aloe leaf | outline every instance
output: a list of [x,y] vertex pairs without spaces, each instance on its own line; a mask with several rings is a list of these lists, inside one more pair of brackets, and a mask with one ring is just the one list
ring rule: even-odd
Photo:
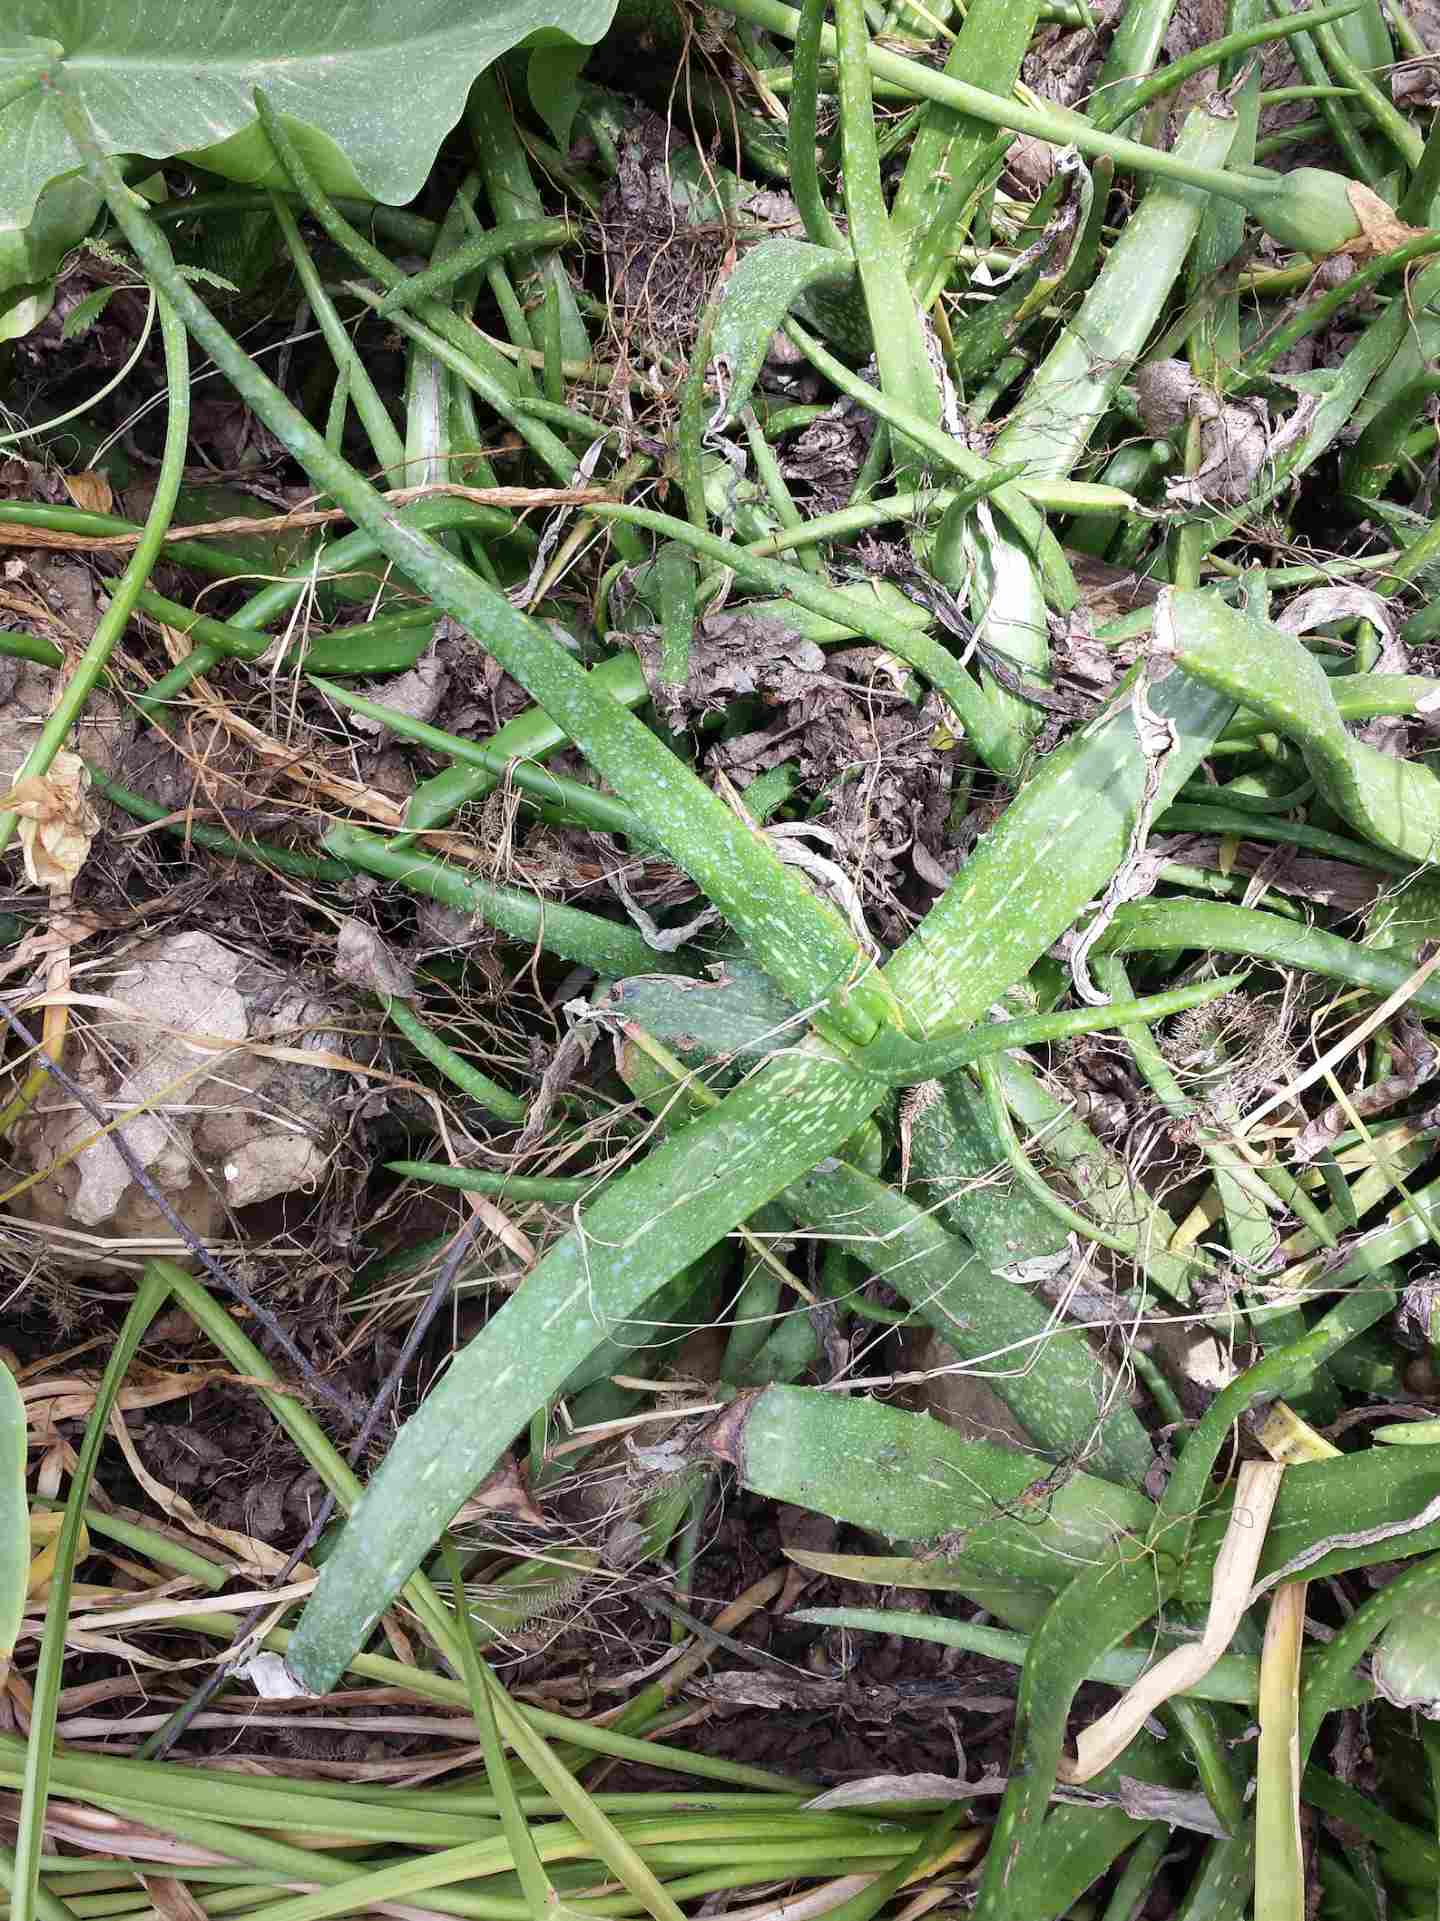
[[[1122,1398],[1080,1329],[1064,1327],[1044,1304],[1015,1281],[993,1271],[992,1266],[913,1201],[864,1170],[829,1157],[779,1193],[779,1204],[833,1247],[843,1248],[898,1290],[962,1359],[983,1373],[1041,1450],[1093,1461],[1098,1474],[1121,1483],[1139,1483],[1152,1463],[1153,1449],[1139,1420]],[[652,1058],[628,1047],[623,1072],[628,1084],[657,1111],[666,1112],[668,1090],[676,1084]],[[680,1100],[692,1113],[698,1108],[692,1082],[680,1091]]]
[[1025,1500],[1052,1465],[1041,1457],[965,1438],[936,1421],[870,1401],[844,1400],[814,1389],[771,1386],[722,1422],[711,1443],[735,1463],[747,1488],[775,1499],[798,1503],[883,1536],[937,1548],[936,1562],[963,1556],[965,1568],[1053,1590],[1104,1554],[1117,1537],[1146,1530],[1154,1511],[1144,1496],[1079,1471],[1041,1499]]
[[[984,1579],[1002,1580],[1024,1590],[1057,1593],[1122,1537],[1143,1535],[1156,1511],[1141,1497],[1078,1471],[1064,1479],[1042,1473],[1045,1462],[960,1436],[931,1419],[871,1402],[849,1401],[834,1415],[835,1399],[811,1388],[767,1388],[734,1432],[727,1416],[714,1443],[735,1459],[746,1485],[779,1500],[794,1501],[885,1538],[914,1544],[910,1555],[804,1555],[803,1564],[838,1577],[923,1590],[969,1592]],[[1274,1582],[1296,1563],[1314,1580],[1400,1558],[1430,1555],[1440,1546],[1440,1520],[1406,1527],[1434,1501],[1440,1446],[1413,1449],[1377,1449],[1287,1468],[1257,1571],[1258,1583]],[[1207,1493],[1182,1560],[1169,1568],[1178,1606],[1204,1610],[1234,1501],[1230,1492]],[[903,1471],[904,1495],[898,1478],[878,1486],[875,1466]]]
[[[902,1004],[913,1032],[927,1035],[978,1019],[1074,921],[1125,858],[1151,766],[1140,743],[1130,705],[1122,696],[1104,717],[1079,732],[1043,762],[887,969],[887,980]],[[1181,673],[1171,673],[1150,690],[1151,707],[1172,724],[1177,741],[1159,767],[1159,805],[1165,805],[1200,763],[1233,711],[1233,701]]]
[[929,422],[940,419],[941,393],[928,355],[920,313],[905,273],[903,255],[885,204],[868,61],[870,34],[862,0],[834,0],[835,34],[838,75],[838,108],[843,164],[843,188],[853,248],[871,329],[881,390],[891,399]]
[[1433,1715],[1440,1704],[1440,1599],[1433,1593],[1420,1597],[1384,1629],[1376,1645],[1372,1669],[1377,1688],[1392,1703]]
[[962,1360],[982,1373],[1044,1452],[1090,1460],[1097,1475],[1121,1484],[1139,1484],[1153,1461],[1153,1449],[1143,1427],[1078,1328],[1068,1328],[1023,1286],[1001,1276],[918,1205],[877,1179],[843,1164],[825,1163],[783,1190],[783,1203],[830,1240],[836,1237],[858,1258],[898,1290]]
[[658,969],[680,963],[651,951],[637,931],[585,911],[544,901],[522,890],[495,886],[470,876],[462,870],[358,828],[341,825],[331,828],[321,843],[340,860],[464,912],[514,938],[594,969],[603,976],[618,976],[647,965]]
[[928,1083],[910,1107],[909,1124],[913,1173],[911,1185],[940,1219],[966,1237],[994,1269],[1057,1253],[1067,1242],[1066,1230],[1026,1191],[992,1177],[1005,1160],[1005,1152],[989,1119],[985,1101],[964,1074],[951,1075],[944,1083]]
[[74,1572],[84,1527],[84,1511],[110,1419],[127,1372],[154,1317],[168,1296],[168,1283],[152,1269],[147,1269],[112,1347],[75,1461],[51,1574],[39,1657],[30,1680],[32,1697],[21,1802],[16,1819],[17,1830],[10,1911],[17,1921],[28,1921],[36,1912],[64,1657]]
[[706,1065],[706,1083],[717,1085],[716,1069],[752,1064],[802,1038],[806,1022],[759,969],[739,957],[725,957],[719,979],[690,982],[652,973],[615,982],[606,1006],[639,1025],[691,1065]]
[[[220,0],[190,0],[182,10],[161,14],[138,0],[116,0],[98,9],[77,10],[65,0],[20,0],[5,22],[7,37],[38,36],[62,49],[64,70],[101,129],[106,153],[140,153],[159,160],[189,150],[211,171],[236,180],[284,185],[266,145],[254,137],[254,88],[269,91],[279,111],[303,127],[311,154],[333,188],[403,205],[420,191],[443,136],[458,122],[474,77],[523,39],[541,29],[576,42],[595,42],[610,26],[615,0],[490,0],[478,9],[468,0],[402,0],[350,9],[340,18],[284,0],[262,0],[239,11]],[[80,162],[52,93],[36,87],[16,94],[0,111],[0,227],[24,225],[45,182],[75,169]]]
[[725,283],[711,338],[711,357],[725,362],[728,379],[721,408],[712,426],[719,428],[736,421],[746,408],[773,336],[800,297],[813,288],[843,289],[855,280],[855,260],[830,249],[784,238],[770,238],[746,250]]
[[[909,281],[921,308],[927,310],[963,236],[969,210],[998,156],[995,129],[932,103],[927,104],[912,144],[891,213],[894,232],[906,247]],[[947,57],[945,72],[1004,97],[1011,94],[1033,34],[1039,7],[1035,0],[972,0]]]
[[[1167,899],[1130,903],[1118,909],[1110,926],[1096,946],[1101,952],[1174,952],[1192,948],[1233,953],[1323,975],[1385,996],[1408,983],[1415,968],[1390,950],[1366,948],[1322,929],[1304,926],[1261,911],[1219,903]],[[1413,997],[1416,1010],[1440,1016],[1440,985],[1432,976],[1416,986]]]
[[[1168,181],[1156,181],[1126,223],[1078,312],[1028,383],[991,451],[993,460],[1026,459],[1033,471],[1059,476],[1070,473],[1142,349],[1181,270],[1209,202],[1205,193]],[[1196,108],[1188,117],[1173,151],[1196,165],[1219,166],[1228,153],[1237,129],[1233,114],[1224,117]]]
[[288,1657],[292,1670],[310,1687],[327,1690],[454,1513],[536,1409],[554,1396],[604,1335],[735,1225],[843,1142],[868,1115],[883,1093],[880,1085],[811,1047],[780,1058],[605,1189],[574,1232],[548,1254],[480,1335],[457,1355],[442,1380],[402,1430],[359,1503],[303,1615]]
[[14,1378],[4,1361],[0,1359],[0,1677],[7,1673],[26,1599],[30,1556],[29,1521],[26,1493],[27,1424],[24,1407]]
[[1070,1705],[1090,1661],[1140,1627],[1175,1592],[1191,1540],[1195,1514],[1204,1502],[1217,1456],[1232,1426],[1261,1396],[1288,1392],[1362,1329],[1384,1315],[1392,1299],[1387,1290],[1347,1295],[1299,1341],[1264,1358],[1221,1393],[1189,1435],[1140,1553],[1123,1545],[1075,1578],[1059,1595],[1035,1635],[1021,1678],[1009,1783],[994,1828],[977,1910],[987,1921],[1021,1921],[1014,1893],[1016,1863],[1033,1847],[1060,1766]]
[[1420,863],[1440,857],[1440,782],[1426,765],[1389,756],[1348,734],[1320,663],[1296,638],[1206,593],[1178,593],[1172,601],[1175,643],[1183,669],[1242,703],[1299,746],[1312,777],[1330,804],[1355,828],[1379,846]]
[[1169,1252],[1176,1224],[1133,1173],[1133,1169],[1049,1091],[1039,1074],[1020,1056],[997,1055],[994,1065],[1008,1108],[1034,1138],[1034,1150],[1065,1172],[1087,1212],[1103,1224],[1113,1238],[1125,1236],[1134,1262],[1162,1290],[1180,1303],[1190,1300],[1192,1276],[1210,1265],[1202,1257]]

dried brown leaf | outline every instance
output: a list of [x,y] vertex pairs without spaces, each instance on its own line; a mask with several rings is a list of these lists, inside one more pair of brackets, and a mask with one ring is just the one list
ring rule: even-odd
[[62,476],[65,489],[75,507],[83,511],[107,514],[113,510],[113,490],[105,473],[92,469],[87,470]]
[[1384,255],[1393,251],[1422,236],[1422,230],[1407,225],[1382,198],[1361,182],[1351,180],[1347,185],[1347,196],[1361,229],[1360,235],[1343,249],[1345,253],[1356,256]]
[[0,809],[17,813],[26,874],[31,883],[55,891],[69,891],[83,866],[100,822],[88,799],[89,776],[83,762],[74,754],[63,750],[57,753],[48,774],[23,776],[0,800]]

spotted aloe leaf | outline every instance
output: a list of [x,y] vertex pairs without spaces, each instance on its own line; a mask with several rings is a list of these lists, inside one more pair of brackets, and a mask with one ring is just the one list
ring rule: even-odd
[[1423,764],[1391,758],[1348,734],[1321,664],[1292,636],[1225,603],[1211,593],[1178,593],[1171,602],[1177,657],[1187,673],[1242,703],[1298,745],[1315,782],[1334,809],[1376,845],[1420,863],[1440,859],[1440,780]]
[[712,354],[726,365],[728,381],[717,426],[733,422],[746,408],[774,333],[804,294],[816,289],[834,294],[852,284],[856,275],[853,257],[797,240],[774,238],[760,242],[743,255],[725,285],[712,336]]

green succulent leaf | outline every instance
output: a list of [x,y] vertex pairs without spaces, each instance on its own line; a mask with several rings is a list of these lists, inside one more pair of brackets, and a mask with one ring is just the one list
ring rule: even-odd
[[1242,702],[1299,746],[1311,776],[1333,808],[1374,844],[1417,862],[1433,862],[1440,853],[1440,782],[1426,766],[1385,755],[1348,734],[1321,665],[1294,637],[1225,604],[1215,595],[1198,592],[1177,594],[1171,604],[1179,663],[1194,677]]
[[729,383],[718,425],[732,422],[744,411],[768,350],[770,340],[802,295],[814,288],[835,291],[851,284],[855,273],[854,260],[827,248],[781,237],[762,241],[745,253],[726,282],[712,337],[712,355],[729,365]]
[[580,105],[579,76],[588,57],[588,49],[584,46],[547,44],[536,47],[531,53],[527,69],[527,83],[531,101],[562,153],[570,147],[574,121]]

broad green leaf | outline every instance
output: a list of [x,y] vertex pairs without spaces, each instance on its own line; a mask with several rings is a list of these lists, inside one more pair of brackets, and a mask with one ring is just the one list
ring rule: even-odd
[[1419,863],[1440,858],[1440,782],[1426,765],[1394,758],[1348,735],[1321,665],[1293,636],[1227,605],[1214,594],[1178,593],[1171,603],[1178,660],[1187,672],[1244,704],[1297,744],[1317,785],[1335,810],[1373,843]]
[[580,104],[579,77],[589,55],[585,47],[562,44],[538,46],[531,53],[527,70],[527,82],[531,101],[562,153],[570,148],[574,120]]
[[[83,238],[92,226],[100,205],[100,194],[82,175],[74,174],[51,182],[41,196],[29,224],[20,230],[0,230],[0,314],[6,313],[23,298],[22,289],[33,289],[50,280],[67,252]],[[0,129],[5,117],[0,111]]]
[[[968,1365],[984,1375],[1040,1449],[1053,1454],[1088,1458],[1098,1475],[1122,1483],[1139,1484],[1152,1464],[1153,1450],[1142,1425],[1116,1389],[1080,1329],[1057,1324],[1049,1308],[1023,1285],[998,1273],[960,1237],[946,1231],[933,1214],[861,1168],[831,1156],[778,1193],[778,1209],[801,1222],[827,1246],[841,1246],[895,1288]],[[675,1082],[646,1050],[627,1045],[621,1070],[628,1084],[653,1110],[671,1117],[701,1108],[691,1081],[675,1100]],[[694,999],[706,990],[681,988],[678,1000]],[[661,981],[657,1000],[673,984]]]
[[712,336],[712,356],[727,363],[730,378],[717,426],[732,422],[745,410],[773,336],[802,294],[816,286],[836,290],[852,283],[856,271],[853,258],[805,242],[777,237],[760,242],[743,255],[725,285]]
[[610,26],[615,0],[360,0],[339,12],[296,0],[260,0],[240,9],[223,0],[188,0],[180,7],[143,0],[109,0],[101,7],[78,0],[10,0],[0,66],[0,229],[25,225],[45,184],[79,164],[52,91],[38,87],[37,39],[59,49],[64,78],[81,96],[109,153],[135,152],[161,160],[186,151],[231,179],[274,179],[274,158],[255,130],[254,90],[261,87],[282,114],[312,131],[311,163],[325,155],[324,184],[400,205],[419,192],[443,137],[459,120],[473,79],[508,50],[542,29],[590,45]]
[[0,1678],[5,1674],[14,1647],[25,1600],[29,1565],[29,1527],[25,1480],[27,1437],[25,1412],[15,1380],[5,1363],[0,1359]]

